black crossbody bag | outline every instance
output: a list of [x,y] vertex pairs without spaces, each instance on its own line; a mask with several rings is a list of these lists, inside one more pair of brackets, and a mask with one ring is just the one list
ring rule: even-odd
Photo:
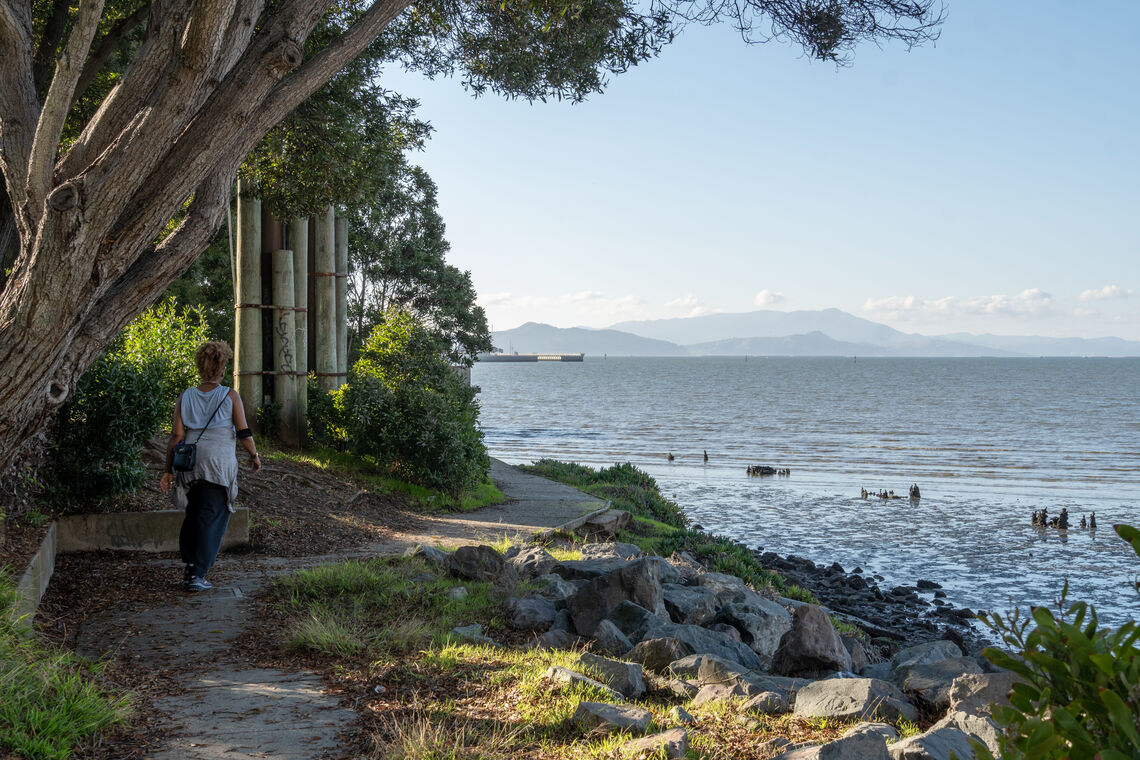
[[[196,462],[196,445],[228,396],[228,389],[199,434],[194,443],[188,443],[184,440],[175,445],[173,450],[172,469],[176,471],[185,472],[193,472]],[[179,404],[182,402],[180,397]]]

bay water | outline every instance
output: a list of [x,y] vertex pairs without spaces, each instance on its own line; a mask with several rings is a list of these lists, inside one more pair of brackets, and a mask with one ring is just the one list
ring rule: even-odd
[[[926,579],[942,583],[953,605],[1004,612],[1015,606],[1054,605],[1067,578],[1071,599],[1094,602],[1103,621],[1113,624],[1140,617],[1140,599],[1131,586],[1140,572],[1140,560],[1111,528],[1117,522],[1140,525],[1140,359],[790,358],[588,358],[582,363],[480,363],[473,369],[472,382],[480,387],[481,420],[490,454],[516,465],[547,457],[601,467],[627,461],[647,471],[697,524],[750,546],[879,574],[887,588]],[[1032,511],[1045,508],[1052,517],[1067,507],[1072,527],[1067,532],[1031,526]],[[745,468],[755,464],[791,469],[788,476],[749,478]],[[901,499],[860,498],[860,489],[894,491]],[[1099,530],[1080,530],[1080,518],[1095,512]],[[922,489],[919,502],[906,499],[911,483]]]

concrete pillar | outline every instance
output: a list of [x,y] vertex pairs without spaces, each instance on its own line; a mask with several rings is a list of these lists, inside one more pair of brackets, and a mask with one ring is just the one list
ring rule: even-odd
[[235,387],[241,397],[248,425],[257,431],[257,410],[262,402],[263,391],[262,380],[262,318],[260,306],[262,302],[261,261],[261,199],[246,196],[243,183],[238,182],[237,282],[236,287],[238,301],[235,311]]
[[335,221],[335,253],[336,275],[335,282],[337,371],[340,375],[337,379],[337,386],[343,385],[347,380],[348,359],[347,338],[347,289],[348,267],[348,220],[344,217],[338,217]]
[[295,314],[293,310],[294,288],[293,252],[289,250],[277,250],[272,253],[272,280],[273,304],[276,308],[272,310],[274,358],[274,399],[280,406],[280,416],[279,435],[282,442],[291,445],[300,445],[301,439],[297,424],[297,378],[294,374],[296,366],[296,347]]
[[[308,262],[309,222],[307,217],[291,220],[288,226],[288,245],[293,250],[294,306],[299,309],[308,310],[309,267]],[[307,311],[297,311],[295,315],[295,344],[296,372],[307,373],[309,369],[308,360],[308,326]],[[307,377],[298,375],[296,392],[297,398],[297,432],[303,442],[307,434]]]
[[318,376],[321,387],[326,390],[337,389],[336,320],[335,275],[335,217],[331,204],[320,214],[315,217],[314,246],[312,251],[314,262],[310,307],[314,310],[314,332],[312,336],[315,360],[314,370]]

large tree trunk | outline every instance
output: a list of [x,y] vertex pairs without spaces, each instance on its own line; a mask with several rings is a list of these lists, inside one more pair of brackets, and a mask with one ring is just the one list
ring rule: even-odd
[[[93,45],[102,11],[102,0],[82,0],[42,104],[35,75],[43,66],[43,52],[35,50],[29,4],[18,0],[0,0],[0,49],[5,50],[5,67],[0,72],[0,162],[20,251],[0,296],[0,475],[9,471],[71,393],[76,381],[118,331],[156,299],[205,247],[221,222],[239,162],[275,123],[355,57],[407,4],[407,0],[378,0],[347,32],[314,57],[303,62],[302,44],[331,3],[327,0],[287,0],[255,31],[263,0],[153,0],[146,37],[135,58],[77,140],[59,154],[61,132]],[[5,230],[4,208],[0,207],[0,234]]]

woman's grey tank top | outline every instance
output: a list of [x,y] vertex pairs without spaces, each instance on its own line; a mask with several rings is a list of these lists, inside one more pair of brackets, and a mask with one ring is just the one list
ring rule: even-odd
[[[211,391],[203,392],[194,387],[189,388],[182,394],[181,407],[181,415],[184,428],[197,429],[228,426],[232,427],[233,402],[228,396],[230,388],[220,385]],[[217,407],[217,413],[211,418],[210,416]]]

